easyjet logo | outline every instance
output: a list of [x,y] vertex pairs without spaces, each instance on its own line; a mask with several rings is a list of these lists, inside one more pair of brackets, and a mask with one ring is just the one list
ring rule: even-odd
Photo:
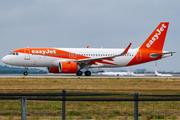
[[47,54],[56,54],[56,50],[33,50],[30,52],[34,53]]
[[159,39],[159,37],[164,30],[164,28],[168,27],[163,24],[162,25],[160,28],[159,30],[159,28],[157,29],[155,34],[154,35],[151,39],[152,40],[148,40],[150,41],[146,44],[146,48],[147,46],[149,48],[155,41]]

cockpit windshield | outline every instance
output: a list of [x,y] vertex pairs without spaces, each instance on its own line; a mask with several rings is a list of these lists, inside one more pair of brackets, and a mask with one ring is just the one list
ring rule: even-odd
[[18,53],[13,53],[15,52],[8,54],[10,55],[18,55]]

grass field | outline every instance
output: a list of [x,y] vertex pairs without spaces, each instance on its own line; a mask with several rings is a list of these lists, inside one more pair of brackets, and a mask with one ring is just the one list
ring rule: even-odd
[[[169,94],[180,95],[180,79],[123,79],[119,78],[111,79],[112,78],[104,79],[83,79],[79,78],[75,79],[76,78],[68,79],[52,79],[48,78],[42,79],[28,79],[24,77],[20,79],[15,78],[11,79],[0,79],[0,91],[5,91],[15,89],[92,89],[96,90],[103,89],[115,89],[115,90],[125,94],[132,94],[137,91],[140,94],[151,94],[156,95],[165,94]],[[108,120],[110,119],[114,120],[115,119],[133,119],[134,109],[134,102],[89,102],[88,101],[84,102],[80,102],[66,101],[66,111],[67,119],[83,120],[85,118],[90,118],[99,120],[104,119]],[[171,101],[157,102],[153,102],[139,102],[139,118],[142,119],[180,119],[180,101]],[[62,105],[61,101],[27,101],[27,119],[37,120],[46,119],[50,120],[57,119],[61,119]],[[18,100],[14,101],[0,101],[0,119],[20,119],[21,111],[21,102]]]

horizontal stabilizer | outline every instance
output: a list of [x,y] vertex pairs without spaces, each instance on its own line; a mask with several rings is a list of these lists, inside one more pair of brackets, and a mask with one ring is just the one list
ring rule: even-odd
[[167,55],[171,55],[172,57],[173,53],[177,53],[175,52],[166,52],[164,53],[157,53],[159,54],[153,53],[149,55],[154,58],[159,56],[162,55],[162,56]]

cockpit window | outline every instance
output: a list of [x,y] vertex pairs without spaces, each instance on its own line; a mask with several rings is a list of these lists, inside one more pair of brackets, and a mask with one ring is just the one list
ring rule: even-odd
[[18,55],[18,53],[9,53],[9,55]]

